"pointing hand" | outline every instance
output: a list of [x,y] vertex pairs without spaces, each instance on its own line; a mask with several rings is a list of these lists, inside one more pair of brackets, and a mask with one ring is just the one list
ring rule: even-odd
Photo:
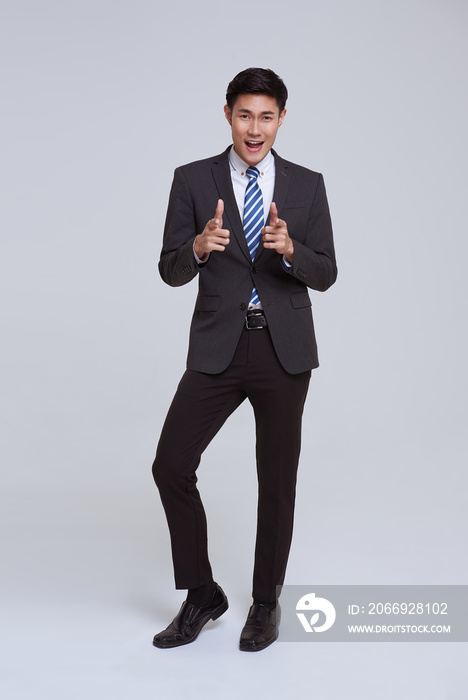
[[274,249],[280,254],[285,256],[286,260],[292,264],[294,260],[294,245],[292,240],[289,235],[286,222],[278,218],[278,213],[275,201],[270,204],[270,224],[263,229],[262,234],[263,244],[264,248]]
[[207,259],[209,253],[213,251],[218,251],[222,252],[229,243],[230,232],[222,227],[223,223],[224,203],[222,199],[218,199],[214,218],[208,221],[202,233],[196,237],[194,247],[195,252],[199,259],[203,261]]

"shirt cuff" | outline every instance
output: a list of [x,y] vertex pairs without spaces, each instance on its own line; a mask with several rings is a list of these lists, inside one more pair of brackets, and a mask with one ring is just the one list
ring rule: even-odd
[[292,264],[287,261],[284,255],[282,257],[282,262],[284,269],[288,271],[292,268]]

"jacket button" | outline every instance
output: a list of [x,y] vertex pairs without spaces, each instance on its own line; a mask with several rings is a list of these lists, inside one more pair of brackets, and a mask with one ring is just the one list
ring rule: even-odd
[[257,268],[254,266],[251,267],[251,272],[255,274],[257,272]]
[[241,303],[239,307],[241,309],[239,310],[245,311],[247,307],[247,306],[245,303]]

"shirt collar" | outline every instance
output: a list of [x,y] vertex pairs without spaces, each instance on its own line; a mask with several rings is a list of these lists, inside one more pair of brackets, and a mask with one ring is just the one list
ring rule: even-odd
[[[233,145],[229,152],[229,157],[230,165],[238,172],[242,175],[245,175],[245,172],[249,166],[239,156],[235,150]],[[273,155],[270,150],[262,161],[259,162],[256,166],[260,173],[260,176],[265,176],[273,165],[274,159]]]

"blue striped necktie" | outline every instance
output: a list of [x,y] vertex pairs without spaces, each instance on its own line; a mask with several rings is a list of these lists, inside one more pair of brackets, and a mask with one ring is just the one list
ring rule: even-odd
[[[247,243],[251,258],[253,260],[260,241],[261,231],[264,225],[264,214],[262,193],[257,181],[259,174],[259,170],[255,167],[248,167],[246,173],[250,179],[245,191],[244,212],[244,216],[243,225]],[[255,286],[251,295],[250,304],[256,304],[260,302]]]

